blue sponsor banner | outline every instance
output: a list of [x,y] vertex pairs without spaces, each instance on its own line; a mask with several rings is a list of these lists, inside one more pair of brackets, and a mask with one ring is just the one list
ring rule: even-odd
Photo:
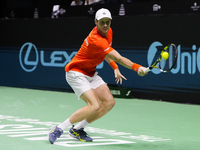
[[[65,79],[65,73],[64,68],[67,63],[69,63],[79,49],[46,48],[42,48],[38,47],[34,43],[28,42],[19,47],[12,48],[6,47],[0,49],[1,54],[0,56],[1,64],[0,68],[1,76],[0,81],[1,85],[6,86],[12,86],[23,87],[36,88],[55,89],[70,90],[71,88],[68,84]],[[191,93],[195,93],[200,95],[200,84],[199,80],[200,68],[200,48],[195,45],[191,45],[191,47],[182,47],[181,45],[177,45],[178,51],[178,58],[177,63],[174,69],[167,73],[161,73],[158,69],[153,69],[147,76],[143,77],[138,76],[136,72],[132,71],[119,65],[120,72],[129,80],[125,81],[124,79],[122,86],[127,87],[133,88],[135,92],[139,92],[146,93],[150,92],[159,93],[163,92],[167,94],[176,92],[180,92],[184,97],[184,94],[190,95]],[[124,49],[118,50],[120,54],[146,67],[152,64],[152,63],[157,57],[156,55],[158,46],[165,46],[160,41],[155,41],[148,47],[140,47],[139,49],[129,50]],[[97,70],[100,76],[109,84],[115,84],[114,72],[107,62],[104,62],[97,66]],[[138,96],[140,97],[146,97],[145,96]],[[164,98],[161,96],[162,100]]]

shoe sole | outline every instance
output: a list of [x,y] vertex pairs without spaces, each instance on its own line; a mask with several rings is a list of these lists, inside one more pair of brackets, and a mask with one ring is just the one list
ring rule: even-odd
[[68,132],[70,136],[77,139],[82,142],[86,142],[86,140],[83,140],[78,137],[74,135],[69,132]]
[[82,142],[92,142],[92,140],[90,141],[88,141],[81,139],[78,137],[74,135],[69,132],[68,132],[70,136],[77,139]]

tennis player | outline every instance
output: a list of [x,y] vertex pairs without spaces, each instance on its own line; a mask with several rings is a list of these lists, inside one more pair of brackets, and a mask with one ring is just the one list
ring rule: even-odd
[[[87,135],[87,133],[83,130],[86,126],[103,116],[111,110],[115,104],[115,101],[107,85],[99,75],[96,71],[96,66],[102,62],[105,59],[110,65],[114,70],[116,81],[122,83],[122,79],[126,79],[120,72],[116,63],[115,62],[120,64],[129,69],[131,69],[137,72],[139,76],[143,76],[147,74],[145,70],[146,68],[138,64],[134,63],[130,60],[120,55],[112,46],[112,30],[110,26],[112,18],[109,10],[102,8],[97,11],[95,15],[95,23],[96,25],[84,41],[81,47],[78,52],[71,61],[67,64],[65,68],[66,74],[66,79],[69,85],[71,86],[78,98],[80,98],[85,101],[88,105],[79,109],[75,112],[66,120],[62,123],[57,126],[53,126],[48,134],[48,137],[51,144],[53,144],[56,139],[60,137],[65,129],[72,126],[69,131],[69,135],[81,141],[86,142],[91,142],[93,139]],[[74,126],[73,124],[78,123],[76,122],[80,122]]]

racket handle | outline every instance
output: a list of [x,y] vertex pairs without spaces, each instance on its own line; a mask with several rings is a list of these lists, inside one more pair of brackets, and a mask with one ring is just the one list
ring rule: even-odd
[[151,70],[148,66],[145,71],[147,72],[151,71]]

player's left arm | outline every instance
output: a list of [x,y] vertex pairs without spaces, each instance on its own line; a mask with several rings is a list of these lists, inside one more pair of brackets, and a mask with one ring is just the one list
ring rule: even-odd
[[106,56],[105,59],[113,69],[114,71],[114,73],[116,80],[115,80],[118,85],[118,83],[122,84],[122,79],[127,80],[121,73],[117,65],[114,61],[115,60],[113,60],[110,58]]
[[112,50],[111,52],[106,55],[106,57],[107,57],[113,60],[127,68],[135,71],[139,74],[137,75],[143,76],[147,74],[146,69],[146,67],[144,67],[138,64],[134,63],[130,60],[127,58],[120,55],[116,50]]

